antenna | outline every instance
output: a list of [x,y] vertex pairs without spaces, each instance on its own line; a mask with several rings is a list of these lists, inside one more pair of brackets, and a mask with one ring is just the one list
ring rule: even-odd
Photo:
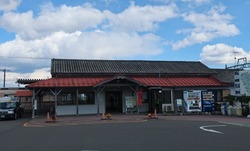
[[234,57],[235,62],[234,65],[236,65],[236,61],[237,57],[236,57],[238,52],[239,53],[241,53],[234,50],[236,49],[233,49]]

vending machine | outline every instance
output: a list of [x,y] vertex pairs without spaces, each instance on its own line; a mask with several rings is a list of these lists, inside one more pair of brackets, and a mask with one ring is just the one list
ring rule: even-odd
[[199,90],[192,90],[190,91],[185,91],[183,92],[184,102],[184,107],[186,112],[201,112],[202,108],[201,110],[201,91]]
[[214,93],[211,91],[203,91],[202,94],[202,112],[213,112],[215,109],[215,102],[214,104],[215,100],[214,97]]

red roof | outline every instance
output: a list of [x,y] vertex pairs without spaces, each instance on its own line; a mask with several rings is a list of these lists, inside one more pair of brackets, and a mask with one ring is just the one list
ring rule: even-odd
[[148,86],[156,86],[167,87],[171,87],[175,86],[177,87],[194,86],[222,86],[222,85],[219,81],[214,78],[210,77],[164,77],[160,78],[154,77],[135,77],[131,78],[133,79],[144,84]]
[[[206,86],[223,86],[218,80],[212,77],[164,77],[160,78],[154,77],[131,77],[125,79],[135,82],[136,82],[145,86],[154,86],[167,87],[171,87],[175,86],[175,87]],[[104,77],[83,77],[79,78],[52,78],[45,80],[39,81],[35,83],[30,84],[26,87],[34,88],[35,87],[56,87],[54,86],[61,87],[90,87],[100,85],[106,83],[115,79],[116,78]]]
[[31,91],[25,90],[23,91],[16,91],[15,96],[20,97],[28,97],[33,95]]
[[45,80],[39,81],[28,85],[26,86],[31,88],[34,87],[86,87],[93,86],[108,79],[108,77],[82,77],[80,78],[52,78]]

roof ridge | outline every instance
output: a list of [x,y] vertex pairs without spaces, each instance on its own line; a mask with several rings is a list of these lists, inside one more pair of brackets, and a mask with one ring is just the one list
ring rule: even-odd
[[143,59],[139,60],[134,60],[130,59],[132,60],[128,59],[129,60],[123,59],[118,60],[120,59],[66,59],[60,58],[56,59],[58,58],[54,58],[51,60],[58,60],[73,61],[107,61],[114,62],[112,61],[117,62],[126,62],[124,61],[129,62],[185,62],[183,63],[187,62],[191,62],[189,63],[193,62],[196,63],[201,61],[189,61],[173,60],[141,60]]

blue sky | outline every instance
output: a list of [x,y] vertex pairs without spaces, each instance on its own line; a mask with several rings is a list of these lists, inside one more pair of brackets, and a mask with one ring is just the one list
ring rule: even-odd
[[[250,31],[249,33],[250,21],[249,17],[250,11],[250,0],[20,0],[19,0],[0,0],[0,69],[7,69],[11,71],[7,73],[6,84],[9,87],[16,86],[15,81],[20,78],[32,78],[41,79],[50,77],[50,58],[85,59],[102,59],[147,60],[186,61],[200,61],[209,67],[214,68],[224,68],[226,64],[229,66],[234,65],[237,59],[245,57],[250,58]],[[0,85],[3,80],[3,76],[0,76]]]

